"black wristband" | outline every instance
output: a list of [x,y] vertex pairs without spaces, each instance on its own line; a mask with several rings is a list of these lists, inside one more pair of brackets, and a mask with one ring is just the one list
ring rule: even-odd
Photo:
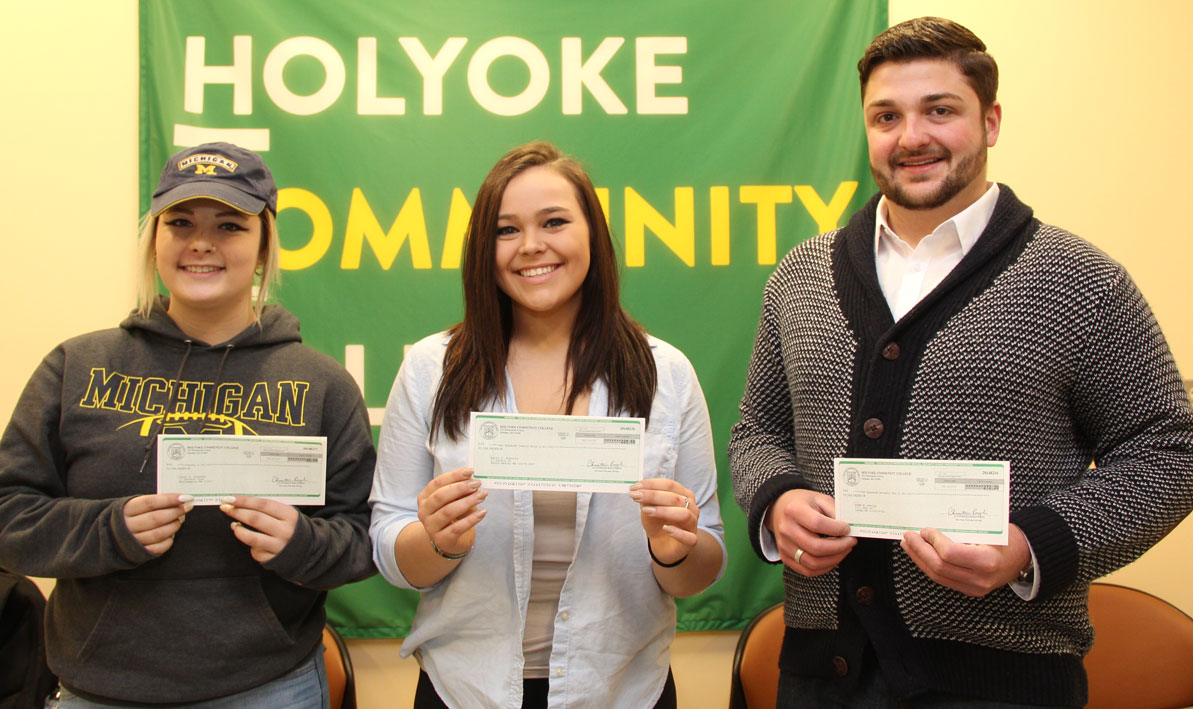
[[659,566],[665,568],[673,568],[683,563],[688,558],[689,554],[685,554],[683,557],[672,563],[665,563],[661,561],[656,557],[650,544],[649,538],[647,541],[648,552],[653,562]]

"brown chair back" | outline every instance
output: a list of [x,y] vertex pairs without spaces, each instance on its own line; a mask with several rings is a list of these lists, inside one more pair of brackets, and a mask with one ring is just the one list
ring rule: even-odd
[[[1132,707],[1193,707],[1193,619],[1167,602],[1143,591],[1106,583],[1093,583],[1090,590],[1089,611],[1096,636],[1094,645],[1084,661],[1089,679],[1089,709]],[[729,709],[754,709],[775,707],[779,672],[777,664],[785,628],[781,602],[759,613],[743,631],[735,652]]]
[[782,602],[761,611],[742,631],[735,653],[731,686],[730,709],[772,709],[776,704],[779,675],[779,656],[785,630]]
[[329,689],[331,709],[356,709],[354,673],[350,656],[343,639],[335,629],[329,625],[325,625],[323,633],[324,656]]
[[1090,588],[1089,609],[1096,640],[1084,661],[1089,680],[1089,707],[1187,707],[1193,704],[1193,619],[1164,600],[1139,590],[1106,583],[1093,583]]

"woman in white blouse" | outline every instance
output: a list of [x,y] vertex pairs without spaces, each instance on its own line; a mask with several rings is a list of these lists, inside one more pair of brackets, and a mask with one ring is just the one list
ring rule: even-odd
[[[675,687],[669,669],[669,647],[675,631],[675,598],[697,594],[719,578],[726,562],[707,405],[692,367],[680,351],[646,334],[620,307],[616,254],[593,184],[580,166],[547,143],[529,143],[506,154],[488,175],[477,195],[463,264],[464,321],[413,346],[403,361],[387,405],[372,496],[372,534],[377,565],[390,583],[422,592],[419,609],[401,654],[416,653],[423,668],[414,707],[675,706]],[[470,411],[647,417],[644,479],[625,494],[485,490],[468,467]]]

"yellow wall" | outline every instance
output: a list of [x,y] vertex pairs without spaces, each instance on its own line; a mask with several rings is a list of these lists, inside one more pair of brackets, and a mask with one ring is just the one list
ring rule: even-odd
[[[932,13],[957,19],[983,37],[1001,66],[1004,119],[999,145],[991,152],[991,177],[1011,185],[1041,218],[1082,234],[1128,267],[1151,303],[1186,377],[1193,378],[1193,325],[1188,314],[1188,279],[1193,273],[1193,225],[1183,202],[1193,191],[1193,144],[1186,131],[1193,105],[1185,72],[1193,63],[1193,51],[1185,33],[1193,21],[1193,4],[1178,0],[1139,0],[1129,3],[1100,0],[891,0],[892,22]],[[137,13],[134,1],[47,0],[8,6],[0,33],[0,61],[5,111],[0,111],[0,134],[5,138],[0,172],[5,220],[0,276],[5,375],[0,380],[0,415],[7,416],[38,360],[59,341],[75,334],[115,324],[129,309],[133,295],[133,249],[137,203]],[[734,633],[702,633],[680,636],[674,660],[682,707],[725,706]],[[1193,614],[1193,522],[1187,522],[1139,561],[1111,576],[1110,580],[1152,591]],[[352,641],[363,707],[409,705],[412,663],[396,663],[396,642]]]
[[137,217],[137,4],[129,0],[99,3],[50,0],[44,2],[6,4],[0,35],[0,77],[4,109],[0,111],[0,196],[4,210],[3,257],[0,261],[0,326],[7,335],[2,357],[4,375],[0,379],[0,416],[6,421],[28,377],[45,354],[64,338],[114,324],[130,310],[135,291],[132,263]]

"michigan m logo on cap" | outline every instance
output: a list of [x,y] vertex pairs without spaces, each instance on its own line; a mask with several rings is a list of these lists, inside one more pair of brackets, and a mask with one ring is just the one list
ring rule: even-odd
[[195,174],[203,174],[216,175],[215,167],[221,167],[230,173],[235,172],[239,164],[219,154],[201,153],[190,156],[178,162],[178,170],[183,171],[192,165],[196,167]]

